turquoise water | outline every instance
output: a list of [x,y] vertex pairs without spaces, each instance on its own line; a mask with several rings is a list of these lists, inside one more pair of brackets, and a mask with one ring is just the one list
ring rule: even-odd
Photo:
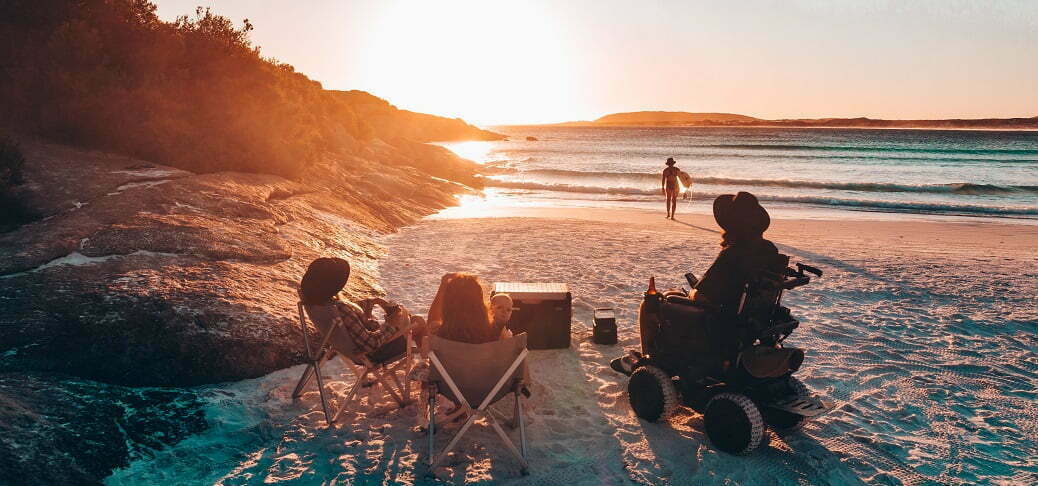
[[751,192],[774,207],[783,207],[1038,219],[1038,132],[919,130],[723,128],[668,127],[664,128],[492,127],[511,138],[506,141],[445,144],[449,148],[488,167],[488,185],[501,194],[522,199],[545,198],[593,206],[610,205],[659,206],[660,173],[667,157],[675,157],[678,167],[692,175],[691,198],[698,200],[742,190]]

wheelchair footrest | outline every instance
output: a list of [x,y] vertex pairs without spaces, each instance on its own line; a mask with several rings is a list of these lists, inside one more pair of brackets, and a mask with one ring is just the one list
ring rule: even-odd
[[766,404],[767,407],[785,411],[807,417],[815,417],[831,411],[835,406],[831,403],[820,399],[814,396],[794,396],[785,398]]

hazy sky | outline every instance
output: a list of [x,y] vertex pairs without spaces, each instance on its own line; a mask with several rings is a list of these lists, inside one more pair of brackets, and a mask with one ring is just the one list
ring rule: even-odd
[[682,1],[489,1],[306,0],[157,0],[161,17],[171,19],[204,4],[239,24],[246,17],[256,26],[251,38],[263,54],[291,64],[329,89],[364,89],[405,109],[463,118],[478,124],[545,122],[588,119],[620,111],[660,110],[741,113],[765,118],[834,117],[932,118],[1038,116],[1038,0],[969,1],[961,0],[836,1],[832,0]]

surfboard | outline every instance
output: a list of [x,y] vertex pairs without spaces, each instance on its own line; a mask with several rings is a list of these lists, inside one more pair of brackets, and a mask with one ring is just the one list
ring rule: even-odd
[[693,180],[691,176],[687,173],[683,171],[679,170],[678,175],[679,180],[681,184],[683,191],[687,190],[692,186]]

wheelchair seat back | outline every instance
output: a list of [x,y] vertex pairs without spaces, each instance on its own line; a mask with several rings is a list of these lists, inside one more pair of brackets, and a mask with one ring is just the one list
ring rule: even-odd
[[778,254],[775,258],[752,279],[746,284],[737,313],[737,320],[742,328],[744,335],[745,344],[751,344],[760,332],[770,327],[774,317],[779,308],[783,289],[782,285],[783,273],[788,265],[789,259],[787,255]]

